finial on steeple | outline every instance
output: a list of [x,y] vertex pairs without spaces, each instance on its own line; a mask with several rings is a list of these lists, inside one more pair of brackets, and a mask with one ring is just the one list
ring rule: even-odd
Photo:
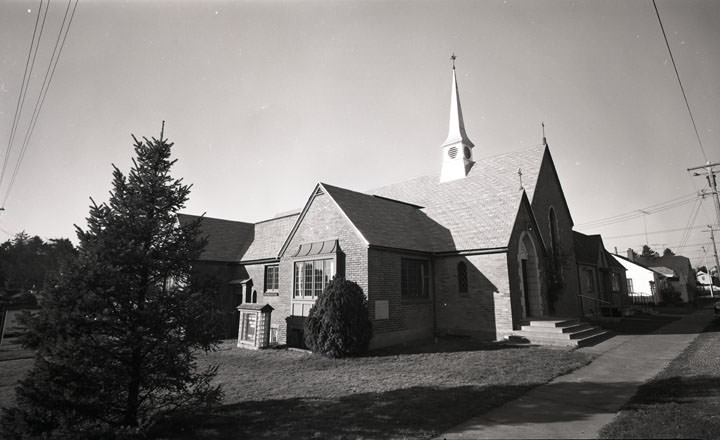
[[519,168],[517,173],[518,173],[520,185],[520,190],[523,190],[524,188],[522,180],[522,173],[523,175],[521,168]]
[[452,62],[452,69],[455,70],[455,62],[456,56],[453,52],[450,58],[451,58]]
[[545,127],[544,122],[541,122],[543,138],[543,146],[547,146],[547,142],[545,134]]

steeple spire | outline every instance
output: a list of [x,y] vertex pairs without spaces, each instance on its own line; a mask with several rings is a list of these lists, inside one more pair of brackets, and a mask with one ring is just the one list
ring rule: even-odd
[[474,145],[469,139],[466,133],[462,113],[457,83],[455,63],[456,57],[454,52],[451,57],[452,66],[451,100],[448,136],[442,146],[443,150],[443,162],[440,181],[443,182],[453,180],[465,177],[474,163],[472,155],[472,149]]
[[447,140],[442,145],[447,145],[462,141],[472,146],[472,142],[468,138],[465,129],[462,113],[456,77],[455,61],[456,57],[454,52],[451,57],[452,63],[451,103],[450,108],[449,128]]

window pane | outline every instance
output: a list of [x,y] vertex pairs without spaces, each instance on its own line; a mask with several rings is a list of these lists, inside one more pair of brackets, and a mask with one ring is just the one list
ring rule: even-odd
[[468,293],[467,265],[463,262],[459,262],[457,268],[458,285],[458,289],[460,293]]
[[297,297],[301,296],[302,292],[302,268],[301,263],[295,263],[294,276],[294,296]]
[[401,289],[403,297],[418,298],[424,298],[428,297],[430,279],[429,266],[427,261],[407,259],[402,261],[401,266]]
[[312,262],[303,262],[304,271],[303,269],[304,275],[304,282],[303,295],[306,297],[311,297],[313,293],[313,266]]

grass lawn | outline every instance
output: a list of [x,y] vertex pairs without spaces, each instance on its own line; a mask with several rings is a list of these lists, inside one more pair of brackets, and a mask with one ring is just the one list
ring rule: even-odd
[[368,357],[334,360],[306,353],[279,349],[256,351],[237,349],[228,341],[218,351],[203,357],[200,362],[220,365],[217,381],[223,385],[226,396],[222,406],[193,416],[171,421],[158,428],[161,438],[172,439],[206,438],[211,439],[264,438],[270,439],[325,438],[426,438],[434,436],[472,417],[520,396],[531,388],[588,363],[591,356],[577,351],[526,346],[520,347],[498,344],[485,344],[454,338],[398,350],[377,352]]
[[34,352],[30,350],[24,350],[13,338],[6,338],[0,346],[0,408],[8,406],[14,403],[14,389],[20,379],[22,379],[32,364]]
[[600,435],[604,438],[682,438],[715,439],[720,438],[720,319],[716,319],[689,347],[652,381],[640,387],[636,395],[613,422],[603,428]]

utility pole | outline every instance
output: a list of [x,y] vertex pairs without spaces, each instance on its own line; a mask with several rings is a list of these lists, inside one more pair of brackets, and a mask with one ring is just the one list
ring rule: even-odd
[[707,262],[707,252],[704,245],[703,247],[702,245],[702,251],[703,251],[705,267],[708,273],[707,274],[710,278],[710,288],[711,298],[714,297],[714,288],[712,275],[711,271]]
[[693,171],[693,176],[705,176],[709,186],[710,187],[714,202],[716,214],[716,223],[720,228],[720,199],[718,195],[718,190],[716,174],[718,171],[716,168],[720,167],[720,162],[712,163],[708,162],[706,165],[689,168],[686,170],[689,172]]
[[[718,254],[714,234],[715,231],[720,231],[720,229],[713,228],[711,225],[708,225],[709,229],[709,231],[702,231],[705,232],[710,232],[711,239],[713,246],[716,269],[720,276],[720,263],[718,259]],[[708,268],[708,272],[710,272],[711,280],[712,283],[712,276],[710,268]]]

